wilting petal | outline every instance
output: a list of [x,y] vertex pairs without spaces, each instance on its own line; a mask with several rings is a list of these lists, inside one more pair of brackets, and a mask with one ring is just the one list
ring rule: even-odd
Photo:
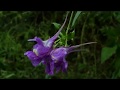
[[30,60],[33,66],[36,66],[40,63],[41,59],[40,57],[36,56],[36,54],[35,53],[31,51],[26,51],[28,52],[24,53],[24,55],[28,55],[27,56]]

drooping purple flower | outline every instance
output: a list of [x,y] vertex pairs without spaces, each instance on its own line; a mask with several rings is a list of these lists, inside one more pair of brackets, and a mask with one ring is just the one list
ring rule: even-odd
[[42,59],[44,59],[42,62],[45,66],[46,67],[45,72],[46,73],[49,75],[54,75],[54,71],[56,68],[56,72],[58,72],[62,69],[63,72],[66,72],[68,64],[66,60],[65,59],[66,54],[67,56],[67,52],[64,50],[62,50],[66,48],[59,48],[52,50],[49,55]]
[[45,56],[47,56],[52,49],[53,47],[53,45],[55,41],[59,35],[65,24],[67,19],[67,15],[63,24],[56,34],[52,37],[47,40],[44,41],[40,38],[36,37],[34,39],[30,39],[27,41],[34,41],[38,43],[33,46],[33,50],[32,51],[28,51],[23,54],[28,56],[27,57],[31,60],[31,61],[34,67],[35,66],[39,65],[39,64]]
[[67,72],[68,63],[65,58],[66,58],[67,55],[72,52],[79,51],[81,50],[77,49],[78,47],[89,44],[95,43],[97,42],[89,42],[91,43],[86,43],[82,44],[69,47],[62,47],[54,49],[50,52],[50,56],[48,57],[46,61],[48,61],[43,63],[46,65],[46,73],[50,75],[53,75],[54,73],[54,71],[55,69],[57,74],[61,69],[62,71],[63,72]]
[[61,69],[64,73],[65,72],[67,71],[68,63],[65,58],[66,58],[67,53],[68,55],[67,48],[63,47],[59,47],[61,48],[57,48],[53,50],[52,50],[50,54],[53,62],[54,62],[54,69],[55,67],[57,74]]

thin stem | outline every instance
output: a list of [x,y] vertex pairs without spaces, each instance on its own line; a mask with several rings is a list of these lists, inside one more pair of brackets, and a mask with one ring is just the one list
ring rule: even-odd
[[[97,63],[96,60],[97,62],[96,58],[96,54],[94,54],[94,58],[95,62],[95,77],[97,77]],[[94,48],[94,53],[96,52],[96,44]]]
[[[94,53],[95,66],[95,76],[97,79],[97,61],[96,57],[97,59],[96,54],[96,44],[94,47],[94,51],[95,55]],[[98,30],[95,36],[94,39],[96,41],[97,41],[97,37],[96,36],[98,34]],[[95,30],[93,28],[94,32],[95,34]]]
[[[81,35],[81,45],[82,43],[84,33],[84,29],[85,29],[86,22],[90,13],[88,13],[86,19],[82,28]],[[81,53],[84,65],[85,63],[86,65],[86,61],[84,57],[82,51]],[[83,48],[82,46],[81,48]]]
[[70,25],[72,20],[73,14],[73,10],[70,17],[70,20],[66,31],[66,35],[65,46],[67,46],[67,38],[68,30],[70,29]]

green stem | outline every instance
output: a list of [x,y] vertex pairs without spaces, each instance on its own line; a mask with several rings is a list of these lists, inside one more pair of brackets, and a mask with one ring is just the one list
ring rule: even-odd
[[68,30],[70,29],[70,25],[72,20],[73,14],[73,10],[70,17],[70,20],[66,31],[66,35],[65,46],[67,46],[67,38]]
[[[97,62],[96,58],[96,54],[95,54],[94,55],[95,65],[95,76],[97,79],[97,63],[96,60]],[[94,54],[95,52],[96,50],[96,44],[94,48]]]
[[[90,13],[88,13],[85,21],[82,28],[81,35],[81,43],[82,45],[82,41],[83,39],[84,33],[86,22]],[[84,57],[82,52],[81,51],[81,56],[83,60],[83,63],[86,64],[86,61]],[[80,48],[83,49],[83,46]]]
[[[97,79],[97,63],[96,50],[96,43],[94,47],[94,51],[95,55],[94,53],[95,66],[95,76]],[[95,35],[94,40],[97,41],[97,37],[96,37],[98,34],[98,30],[97,33],[95,33],[95,29],[92,30],[94,30],[94,34],[97,34]]]

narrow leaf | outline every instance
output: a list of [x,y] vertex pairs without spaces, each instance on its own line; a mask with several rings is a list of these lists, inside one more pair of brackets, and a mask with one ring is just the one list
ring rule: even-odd
[[78,17],[81,13],[83,11],[77,11],[74,18],[72,24],[72,26],[73,28]]
[[57,23],[51,23],[56,27],[54,28],[59,29],[61,25]]

